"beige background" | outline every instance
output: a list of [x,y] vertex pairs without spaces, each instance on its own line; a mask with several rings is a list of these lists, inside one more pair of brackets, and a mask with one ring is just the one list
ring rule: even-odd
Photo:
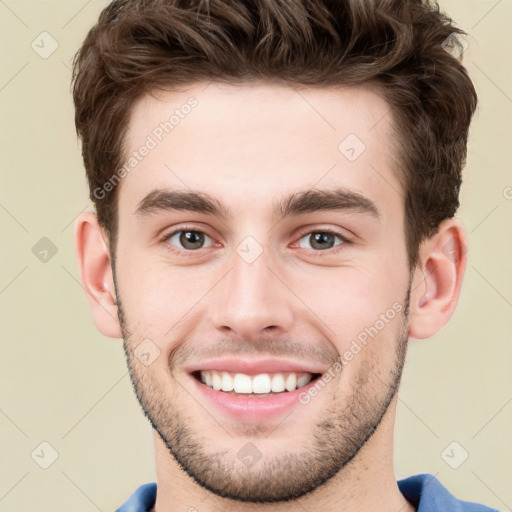
[[[107,1],[40,1],[6,0],[0,2],[0,32],[2,51],[0,90],[2,156],[0,199],[1,252],[0,269],[1,352],[0,363],[0,511],[77,512],[114,511],[139,484],[155,480],[151,430],[132,392],[120,340],[105,338],[96,331],[78,278],[72,239],[74,218],[90,205],[83,166],[74,130],[72,101],[69,90],[71,58]],[[420,472],[434,473],[457,497],[512,511],[512,374],[510,370],[512,359],[512,193],[511,150],[512,118],[511,36],[512,0],[444,1],[441,5],[470,35],[465,61],[479,94],[480,105],[472,127],[459,215],[469,231],[469,264],[458,309],[450,324],[431,340],[412,341],[403,377],[397,418],[395,455],[397,479]],[[45,30],[59,43],[55,52],[44,60],[30,45],[45,37],[45,50],[52,49],[48,36],[38,36]],[[43,263],[32,250],[46,236],[58,250]],[[460,461],[464,450],[470,455],[456,470],[449,466]],[[59,456],[46,470],[39,465],[51,462],[52,448]]]

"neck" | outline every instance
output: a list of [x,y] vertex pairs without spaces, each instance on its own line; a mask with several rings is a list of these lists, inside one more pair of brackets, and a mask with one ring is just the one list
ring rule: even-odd
[[293,501],[266,503],[246,503],[222,498],[201,487],[181,469],[155,431],[154,436],[157,479],[157,497],[155,505],[151,512],[176,512],[185,510],[207,512],[296,512],[297,508],[311,512],[358,512],[363,509],[367,512],[415,512],[415,508],[405,499],[398,489],[393,466],[393,439],[394,419],[397,397],[395,396],[378,428],[350,463],[332,478],[312,492]]

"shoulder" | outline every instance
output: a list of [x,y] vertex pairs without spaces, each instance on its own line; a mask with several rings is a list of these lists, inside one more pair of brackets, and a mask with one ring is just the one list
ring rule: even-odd
[[156,499],[157,486],[156,481],[139,486],[131,495],[115,512],[147,512],[151,511]]
[[457,498],[432,474],[417,474],[397,481],[399,489],[406,499],[414,505],[418,512],[499,512],[498,510],[475,502],[461,500]]

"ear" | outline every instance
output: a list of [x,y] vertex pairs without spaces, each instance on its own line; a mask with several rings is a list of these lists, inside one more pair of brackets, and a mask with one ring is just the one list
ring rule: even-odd
[[88,211],[80,214],[74,224],[74,250],[77,261],[80,279],[88,300],[92,313],[94,322],[98,330],[104,335],[111,338],[122,338],[122,331],[118,316],[117,298],[115,293],[110,256],[107,245],[108,240],[99,224],[95,213]]
[[453,218],[442,221],[436,234],[422,243],[420,249],[420,260],[414,271],[411,292],[409,333],[411,338],[422,339],[431,337],[441,329],[450,319],[456,307],[461,288],[467,260],[467,237],[464,227],[458,219]]

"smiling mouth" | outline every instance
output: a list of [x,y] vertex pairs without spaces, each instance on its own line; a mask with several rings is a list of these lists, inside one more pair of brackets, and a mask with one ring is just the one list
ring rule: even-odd
[[[302,388],[309,384],[313,383],[321,377],[322,373],[303,373],[287,372],[284,374],[277,374],[287,376],[291,373],[300,378],[293,377],[291,380],[291,385],[289,380],[287,381],[288,387],[280,386],[278,391],[274,391],[259,393],[252,391],[250,392],[244,389],[244,392],[236,392],[233,385],[227,386],[228,390],[222,389],[223,385],[219,388],[218,384],[215,388],[212,384],[210,375],[205,380],[205,373],[198,370],[190,373],[197,381],[215,391],[221,392],[229,395],[238,396],[246,398],[262,398],[286,394]],[[218,371],[217,374],[221,374],[226,372]],[[276,374],[267,374],[271,376]]]

